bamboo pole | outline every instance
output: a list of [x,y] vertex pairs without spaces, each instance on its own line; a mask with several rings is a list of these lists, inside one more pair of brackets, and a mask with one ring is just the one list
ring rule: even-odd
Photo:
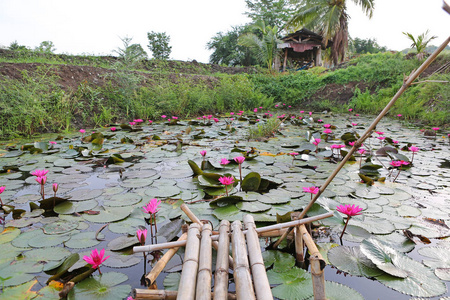
[[233,275],[235,283],[236,295],[238,300],[255,300],[255,295],[251,278],[250,273],[247,251],[246,246],[245,239],[244,235],[242,231],[242,226],[240,221],[237,220],[232,223],[231,229],[232,227],[232,253],[234,261],[234,271]]
[[[177,299],[178,293],[178,291],[157,290],[143,289],[135,289],[134,292],[134,299],[139,300],[143,300],[147,299],[154,300],[173,300]],[[232,293],[227,293],[225,300],[234,300],[236,299],[236,295]]]
[[[281,230],[286,228],[308,223],[316,221],[333,216],[333,212],[327,213],[311,217],[272,225],[258,228],[255,229],[258,234],[275,230]],[[155,245],[137,246],[133,247],[133,250],[135,253],[140,252],[148,252],[170,248],[176,247],[185,246],[187,242],[185,241],[177,241],[175,242],[171,242],[156,244]],[[216,235],[211,237],[213,241],[217,241],[220,237]],[[244,230],[243,234],[247,233]],[[282,232],[287,232],[286,230]]]
[[[203,225],[196,215],[189,209],[187,205],[183,203],[180,207],[182,211],[186,214],[191,221],[200,225],[201,226]],[[212,244],[212,245],[217,252],[218,249],[218,245],[217,241],[213,241]],[[233,260],[231,256],[229,256],[229,265],[233,266]]]
[[[168,250],[155,265],[152,269],[146,276],[145,280],[146,286],[151,286],[170,260],[176,253],[180,247],[176,247]],[[178,241],[182,241],[186,240],[187,236],[187,233],[183,233],[179,238]]]
[[219,249],[217,253],[215,274],[214,287],[214,300],[226,300],[228,289],[228,278],[229,262],[228,258],[229,254],[229,246],[230,242],[229,238],[230,224],[228,220],[222,220],[220,224],[219,231]]
[[300,225],[298,228],[308,249],[310,253],[310,260],[312,280],[313,286],[314,296],[314,300],[326,300],[325,287],[324,273],[324,269],[326,264],[322,256],[316,246],[312,238],[306,229],[305,225]]
[[273,300],[269,280],[268,281],[266,270],[263,259],[258,235],[256,231],[256,227],[252,215],[246,214],[243,219],[244,219],[245,228],[247,229],[246,237],[249,257],[250,263],[256,295],[256,299],[261,300]]
[[211,300],[211,292],[212,270],[212,247],[211,234],[212,228],[210,224],[204,224],[202,228],[201,237],[200,253],[199,268],[197,279],[196,296],[196,300]]
[[194,223],[190,225],[188,232],[187,241],[182,270],[178,291],[177,300],[193,300],[195,297],[196,287],[196,283],[198,267],[199,251],[200,245],[200,241],[198,236],[200,232],[200,225]]

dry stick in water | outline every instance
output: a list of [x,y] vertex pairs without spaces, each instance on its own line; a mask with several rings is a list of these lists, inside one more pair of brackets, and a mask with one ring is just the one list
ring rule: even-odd
[[[298,218],[300,219],[304,217],[309,210],[331,182],[357,149],[361,146],[365,139],[369,136],[376,126],[380,121],[387,113],[403,93],[422,72],[434,61],[437,56],[447,45],[450,41],[450,37],[448,37],[441,45],[440,47],[436,49],[418,69],[405,79],[403,85],[386,106],[361,137],[361,138],[356,141],[355,144],[340,163],[338,166],[328,178],[325,183],[321,186],[319,191],[301,213]],[[280,239],[272,246],[275,248],[285,239],[290,231],[289,229]]]

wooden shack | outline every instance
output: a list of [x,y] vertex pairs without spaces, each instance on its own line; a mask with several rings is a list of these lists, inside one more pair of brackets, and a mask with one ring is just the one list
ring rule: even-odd
[[[322,36],[304,28],[282,38],[283,43],[277,45],[277,49],[283,49],[282,56],[283,63],[282,70],[284,72],[289,64],[294,69],[304,69],[315,66],[322,66],[321,53],[325,48],[322,42]],[[280,62],[278,66],[279,69]]]

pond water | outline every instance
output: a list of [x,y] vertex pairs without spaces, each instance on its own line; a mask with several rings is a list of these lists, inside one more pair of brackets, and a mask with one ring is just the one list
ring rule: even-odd
[[[274,222],[277,216],[301,209],[309,203],[310,195],[303,193],[303,187],[321,186],[336,167],[341,156],[331,145],[348,143],[342,150],[349,150],[348,137],[363,133],[373,120],[371,116],[341,115],[314,113],[315,120],[284,122],[275,136],[265,141],[248,141],[249,128],[263,125],[264,121],[249,125],[264,115],[251,113],[238,121],[222,116],[217,123],[208,124],[184,121],[171,126],[166,122],[120,129],[112,131],[108,128],[97,129],[94,135],[80,133],[63,135],[43,135],[30,140],[13,140],[0,142],[0,185],[6,188],[0,196],[7,209],[14,208],[15,214],[7,214],[2,225],[5,229],[0,236],[0,243],[5,250],[0,256],[0,277],[4,278],[5,291],[11,292],[15,286],[38,279],[32,290],[44,293],[46,299],[57,298],[58,287],[43,290],[50,275],[42,271],[54,269],[71,254],[89,255],[92,249],[105,249],[110,258],[99,267],[103,274],[125,273],[126,277],[114,276],[103,290],[95,295],[96,299],[121,299],[134,288],[143,288],[140,281],[144,271],[143,253],[132,254],[129,246],[136,243],[136,228],[146,225],[142,209],[153,197],[163,201],[157,214],[157,223],[160,230],[175,223],[177,219],[189,220],[178,207],[184,201],[200,219],[210,221],[216,228],[221,219],[240,220],[245,213],[251,213],[260,226]],[[376,127],[381,134],[374,133],[364,144],[367,152],[362,156],[355,155],[355,161],[347,163],[307,215],[314,215],[335,210],[339,204],[355,204],[363,208],[362,215],[352,217],[343,239],[343,246],[339,248],[339,237],[345,222],[344,216],[337,212],[333,217],[316,224],[317,240],[324,249],[336,246],[330,263],[345,272],[337,274],[337,268],[327,265],[324,279],[337,282],[356,290],[357,294],[346,294],[345,299],[411,299],[415,297],[430,297],[435,300],[449,295],[450,256],[441,255],[450,251],[450,170],[447,165],[450,158],[449,142],[440,130],[435,137],[427,137],[417,128],[404,124],[401,120],[385,119]],[[239,202],[217,201],[213,204],[202,200],[225,195],[225,190],[217,183],[212,183],[206,175],[195,176],[187,161],[192,160],[198,165],[202,164],[201,150],[207,150],[205,158],[209,163],[209,173],[228,174],[240,179],[238,164],[220,165],[220,159],[245,155],[247,159],[242,165],[243,177],[254,171],[269,183],[270,188],[246,193],[237,185],[227,192],[240,198]],[[364,249],[369,257],[377,244],[369,238],[382,241],[378,250],[390,254],[394,267],[406,271],[409,275],[403,279],[380,273],[374,278],[358,277],[355,270],[364,269],[359,261],[342,262],[340,258],[352,247]],[[30,173],[37,169],[48,169],[45,198],[53,197],[52,184],[59,183],[55,212],[39,210],[40,186]],[[163,289],[166,275],[172,280],[181,269],[181,256],[176,255],[157,280],[158,288]],[[360,159],[366,175],[375,180],[372,187],[360,182]],[[399,171],[390,167],[391,160],[405,160],[413,163]],[[423,289],[420,285],[421,278],[411,274],[429,272],[433,277]],[[86,292],[77,286],[71,294],[72,299],[86,299]],[[378,156],[374,153],[385,146],[393,147],[388,156]],[[332,133],[328,137],[323,134],[324,124],[331,124]],[[417,244],[410,241],[404,236],[403,230],[409,230]],[[81,258],[68,271],[74,270],[86,264]],[[101,241],[95,240],[95,234],[104,224],[110,224],[100,232]],[[406,256],[420,264],[409,269]],[[420,150],[414,154],[407,149],[416,145]],[[51,224],[56,224],[67,230],[55,231]],[[317,151],[312,140],[321,137]],[[432,244],[424,244],[419,238],[428,238]],[[166,238],[160,235],[157,242],[165,242]],[[300,153],[294,159],[288,153]],[[279,290],[292,288],[285,284]],[[375,179],[386,177],[384,183]],[[278,296],[284,300],[282,291]],[[148,262],[147,271],[152,268]]]

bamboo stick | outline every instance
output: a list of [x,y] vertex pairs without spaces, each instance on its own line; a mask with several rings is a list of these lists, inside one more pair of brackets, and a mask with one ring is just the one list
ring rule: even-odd
[[302,236],[299,231],[299,226],[295,226],[297,227],[294,227],[294,236],[296,257],[296,261],[302,265],[304,264],[304,247],[303,240]]
[[201,237],[200,254],[199,269],[197,279],[196,296],[196,300],[211,300],[211,292],[212,270],[212,247],[211,234],[212,228],[210,224],[204,224],[202,228]]
[[[152,269],[146,276],[145,280],[146,286],[151,286],[170,260],[176,253],[180,247],[175,247],[168,250],[155,265]],[[179,237],[178,241],[185,241],[187,237],[187,233],[184,233]]]
[[187,241],[182,270],[178,291],[177,300],[192,300],[195,298],[196,284],[198,265],[200,241],[198,236],[200,232],[200,225],[194,223],[190,225],[188,232]]
[[244,235],[242,231],[242,226],[240,221],[237,220],[232,223],[232,253],[234,261],[234,271],[233,275],[235,283],[236,295],[238,300],[255,300],[255,295],[251,278],[250,273],[247,251],[246,246],[245,239]]
[[256,227],[252,215],[246,214],[243,219],[244,219],[245,228],[247,229],[246,237],[249,257],[250,263],[256,295],[256,299],[261,300],[273,300],[269,280],[268,281],[266,270],[263,259],[258,235],[256,231]]
[[[292,227],[316,221],[333,216],[333,212],[327,213],[311,217],[292,221],[258,228],[255,229],[258,234],[275,230],[281,230],[290,227]],[[170,242],[157,244],[153,245],[139,246],[132,247],[134,252],[148,252],[170,248],[176,247],[185,246],[187,242],[185,241],[177,241],[175,242]],[[216,235],[211,237],[213,241],[217,241],[220,237]],[[245,235],[246,231],[243,232]]]
[[[177,299],[178,291],[159,290],[141,289],[135,289],[134,292],[134,299],[139,300],[149,299],[152,300],[173,300]],[[225,300],[234,300],[236,299],[236,295],[232,293],[227,293]]]
[[214,300],[226,300],[228,289],[228,280],[229,260],[227,259],[229,255],[229,245],[230,241],[229,238],[230,224],[228,220],[222,220],[220,224],[219,231],[219,248],[217,253],[214,286]]
[[325,287],[324,273],[324,269],[326,264],[321,254],[316,246],[314,241],[306,229],[305,225],[300,225],[298,228],[308,249],[310,253],[310,260],[312,280],[313,286],[314,296],[314,300],[326,300]]
[[[201,226],[203,225],[196,215],[189,209],[187,205],[183,203],[180,207],[180,208],[188,217],[191,221],[200,225]],[[217,241],[213,241],[212,244],[212,245],[217,252],[218,249],[218,245]],[[231,256],[229,256],[229,265],[233,266],[233,260]]]

